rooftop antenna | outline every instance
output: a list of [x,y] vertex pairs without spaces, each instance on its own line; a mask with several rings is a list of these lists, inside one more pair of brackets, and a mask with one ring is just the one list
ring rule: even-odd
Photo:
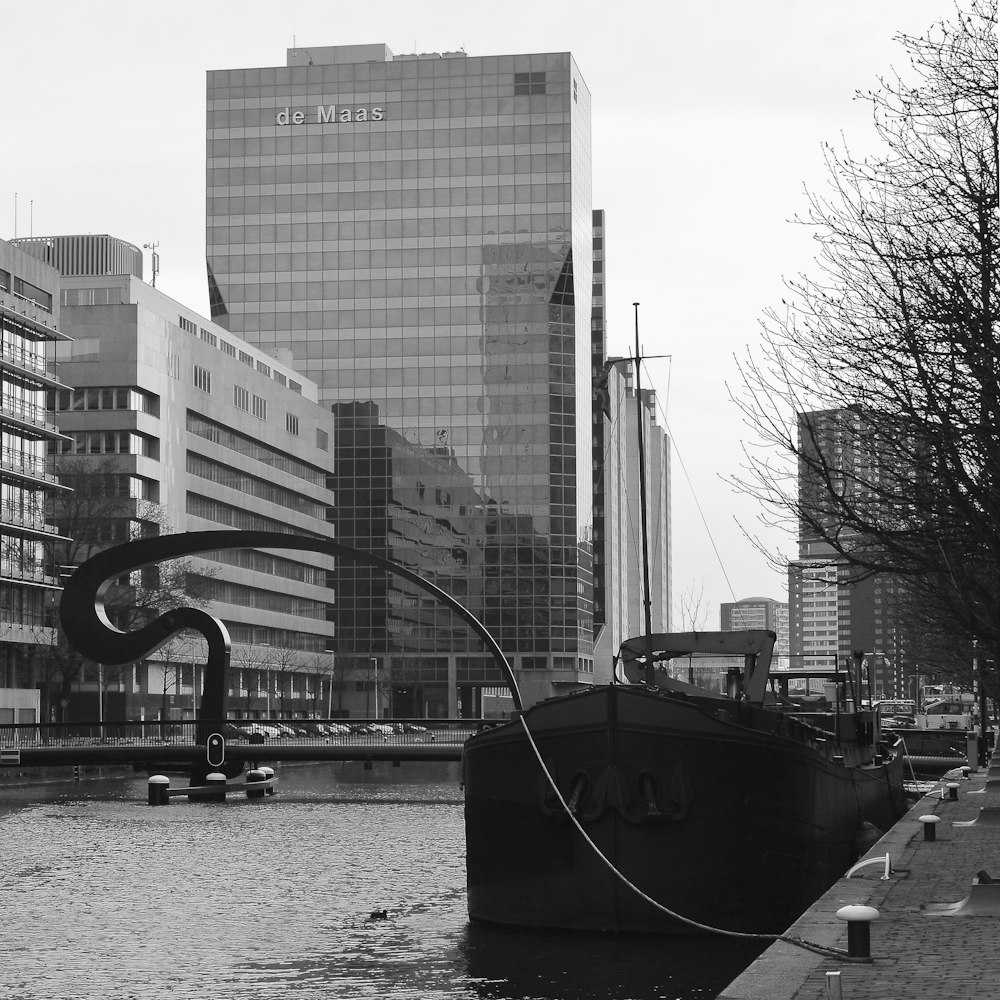
[[152,270],[151,287],[156,288],[156,281],[160,268],[160,260],[159,255],[155,249],[160,245],[159,242],[151,242],[143,245],[144,249],[149,249],[152,251],[151,256],[151,266]]

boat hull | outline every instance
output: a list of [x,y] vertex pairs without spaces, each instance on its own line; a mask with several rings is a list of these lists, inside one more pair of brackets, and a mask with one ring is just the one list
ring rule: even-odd
[[[704,928],[766,933],[783,931],[851,865],[858,855],[857,838],[864,822],[885,831],[905,809],[900,760],[867,768],[848,767],[781,731],[764,731],[741,722],[737,702],[670,698],[641,687],[612,686],[538,704],[523,718],[547,768],[593,846],[589,845],[552,790],[520,721],[472,737],[465,752],[465,806],[469,912],[471,919],[509,925],[652,934],[692,933]],[[626,880],[668,911],[641,897]]]

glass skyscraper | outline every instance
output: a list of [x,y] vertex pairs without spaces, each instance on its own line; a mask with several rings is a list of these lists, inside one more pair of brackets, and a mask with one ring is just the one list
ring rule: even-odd
[[[207,254],[213,320],[271,353],[290,351],[295,366],[320,386],[320,399],[333,412],[333,516],[339,540],[414,566],[462,601],[489,627],[517,670],[526,702],[593,679],[591,380],[592,225],[589,91],[570,53],[469,57],[464,52],[395,56],[383,45],[289,49],[286,66],[211,71],[207,91]],[[401,581],[342,562],[334,576],[338,654],[382,668],[401,715],[452,709],[477,714],[496,675],[475,639]]]

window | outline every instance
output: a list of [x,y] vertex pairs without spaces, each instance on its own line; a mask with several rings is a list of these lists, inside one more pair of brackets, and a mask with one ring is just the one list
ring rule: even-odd
[[267,376],[270,377],[271,373],[271,369],[269,365],[262,361],[258,360],[256,363],[256,367],[258,371]]
[[218,347],[218,339],[215,334],[201,327],[199,337],[204,341],[214,347]]
[[299,434],[299,416],[290,413],[286,413],[286,429],[288,433],[298,437]]
[[13,294],[17,297],[33,303],[45,311],[52,313],[53,298],[51,294],[15,275],[13,275]]
[[267,420],[267,402],[264,398],[254,394],[252,398],[252,411],[254,416],[262,420]]
[[233,391],[233,404],[238,408],[245,411],[249,411],[249,399],[250,395],[248,389],[234,384]]
[[191,321],[180,315],[178,322],[180,327],[187,332],[194,335],[197,335],[197,325]]
[[545,71],[514,73],[514,96],[541,94],[546,93],[546,76]]
[[193,371],[194,373],[193,383],[196,388],[209,393],[212,391],[211,386],[212,375],[209,370],[195,364]]
[[239,360],[250,367],[254,367],[254,360],[252,356],[247,352],[241,350],[239,353]]
[[224,340],[220,340],[219,346],[221,351],[226,354],[233,357],[237,357],[237,350],[234,345]]

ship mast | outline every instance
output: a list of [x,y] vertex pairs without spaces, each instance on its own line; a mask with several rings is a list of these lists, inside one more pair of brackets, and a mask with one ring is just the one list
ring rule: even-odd
[[644,621],[646,644],[645,683],[651,687],[655,685],[654,673],[649,568],[645,450],[643,426],[643,405],[641,395],[640,368],[641,359],[639,341],[638,314],[639,303],[634,301],[635,317],[635,386],[637,425],[638,457],[641,525]]

